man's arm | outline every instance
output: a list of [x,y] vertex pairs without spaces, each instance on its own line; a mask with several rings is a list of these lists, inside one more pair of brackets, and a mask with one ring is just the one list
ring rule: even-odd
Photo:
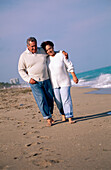
[[30,79],[30,78],[26,69],[24,61],[22,56],[21,55],[19,60],[18,67],[18,71],[23,80],[29,83]]
[[31,78],[29,82],[31,84],[35,84],[37,82],[35,80]]
[[68,59],[68,53],[64,51],[61,52],[65,55],[65,58]]
[[64,51],[61,50],[59,51],[55,51],[55,53],[59,53],[59,52],[64,54],[66,60],[67,58],[68,60],[68,53],[63,50]]

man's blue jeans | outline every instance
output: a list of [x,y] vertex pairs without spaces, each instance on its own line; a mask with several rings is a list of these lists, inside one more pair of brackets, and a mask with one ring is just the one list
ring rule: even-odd
[[70,91],[70,86],[66,87],[61,87],[52,89],[54,90],[54,98],[58,108],[60,112],[60,114],[65,115],[66,119],[67,118],[73,117],[73,108],[71,96]]
[[50,114],[53,114],[53,92],[50,80],[49,79],[44,81],[38,82],[35,83],[37,84],[30,84],[30,86],[32,90],[33,95],[40,110],[40,111],[42,114],[45,120],[46,119],[50,118],[53,116]]

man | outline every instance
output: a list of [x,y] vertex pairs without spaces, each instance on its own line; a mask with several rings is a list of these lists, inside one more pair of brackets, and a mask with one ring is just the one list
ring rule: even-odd
[[52,120],[53,106],[53,93],[51,84],[48,73],[47,69],[46,58],[47,60],[47,55],[44,50],[40,47],[37,47],[37,40],[33,37],[31,37],[27,39],[27,48],[21,55],[19,60],[18,69],[19,73],[23,80],[29,83],[32,90],[33,95],[40,110],[45,120],[46,118],[47,120],[47,126],[51,126],[52,124],[53,118]]

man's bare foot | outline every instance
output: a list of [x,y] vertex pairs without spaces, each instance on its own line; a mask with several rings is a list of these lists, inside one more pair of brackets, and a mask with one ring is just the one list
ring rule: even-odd
[[66,121],[65,115],[62,115],[62,121]]
[[69,118],[69,123],[72,124],[77,122],[71,119],[73,118]]
[[52,123],[55,123],[55,121],[51,118]]
[[50,119],[47,119],[47,125],[45,125],[49,127],[52,126],[52,118],[48,118]]

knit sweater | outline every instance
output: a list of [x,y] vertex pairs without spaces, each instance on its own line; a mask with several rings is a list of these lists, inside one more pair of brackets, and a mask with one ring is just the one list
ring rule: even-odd
[[49,73],[53,88],[57,88],[61,87],[70,86],[71,84],[70,78],[69,75],[68,71],[69,72],[74,72],[74,68],[72,62],[67,59],[65,59],[65,56],[61,53],[63,52],[58,52],[60,53],[56,53],[56,55],[54,57],[50,56],[49,56],[47,60],[48,68]]
[[39,47],[38,49],[37,47],[37,52],[33,54],[34,53],[32,53],[27,49],[21,54],[18,65],[18,69],[19,73],[23,80],[29,83],[29,82],[31,78],[37,81],[43,81],[49,79],[47,68],[46,60],[47,56],[47,55],[43,49]]

